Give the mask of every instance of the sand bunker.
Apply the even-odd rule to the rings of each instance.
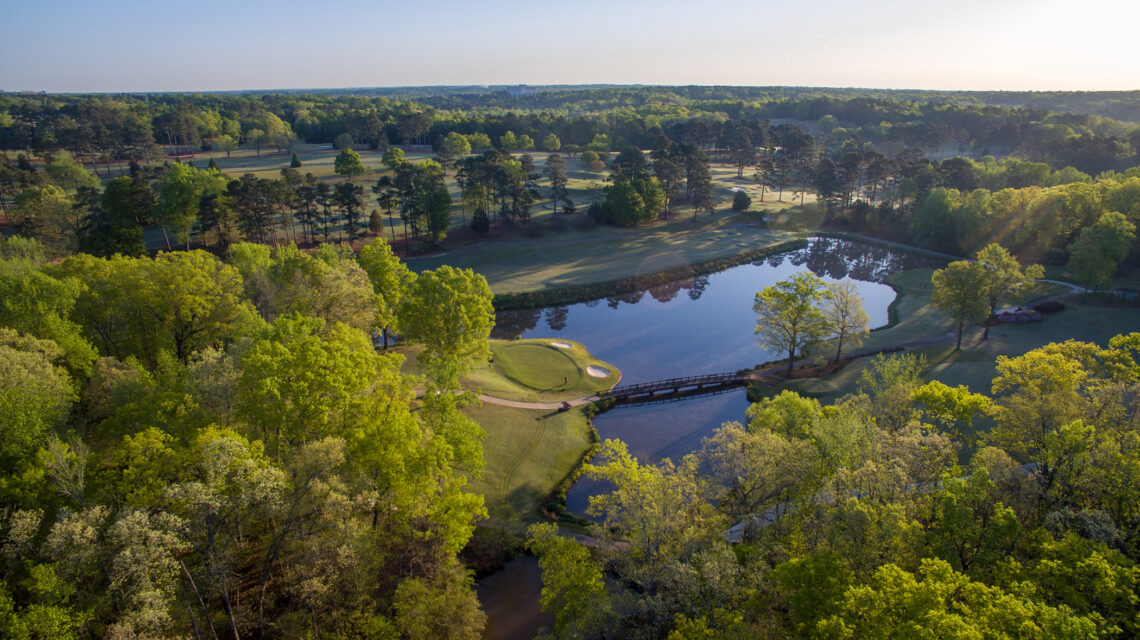
[[[607,377],[611,372],[607,369],[602,367],[594,366],[587,366],[587,372],[590,376],[598,378],[603,378]]]
[[[550,342],[551,346],[562,349],[569,349],[573,346],[564,342],[559,342]]]

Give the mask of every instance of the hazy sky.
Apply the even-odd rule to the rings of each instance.
[[[0,90],[45,90],[50,92],[169,91],[463,84],[575,84],[594,83],[777,85],[950,89],[1140,89],[1140,0],[967,0],[787,1],[752,0],[668,1],[543,0],[491,2],[464,0],[349,2],[110,0],[0,0]]]

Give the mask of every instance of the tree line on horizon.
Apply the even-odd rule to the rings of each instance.
[[[597,221],[629,226],[668,216],[675,202],[691,206],[694,215],[715,211],[717,201],[707,166],[718,161],[736,167],[738,180],[759,186],[761,207],[772,194],[777,200],[812,193],[827,207],[826,224],[956,254],[968,253],[997,238],[1025,260],[1065,263],[1078,237],[1108,213],[1120,213],[1133,226],[1140,221],[1140,175],[1134,165],[1136,128],[1094,117],[1035,113],[990,107],[896,101],[879,98],[803,98],[792,114],[787,98],[748,108],[718,100],[669,103],[669,118],[646,99],[630,112],[598,98],[600,112],[574,116],[546,112],[434,111],[421,103],[319,95],[299,119],[305,95],[267,95],[256,97],[205,95],[133,97],[0,97],[0,144],[23,149],[24,159],[0,158],[0,203],[10,218],[17,195],[24,194],[19,229],[52,245],[51,227],[86,231],[85,251],[139,251],[137,225],[172,227],[184,247],[194,231],[203,247],[211,235],[219,250],[240,238],[279,244],[281,234],[310,242],[351,239],[368,230],[383,232],[383,210],[396,243],[392,215],[397,210],[406,230],[405,253],[439,244],[451,224],[445,182],[449,168],[455,170],[462,224],[483,233],[497,222],[510,226],[527,223],[534,205],[548,199],[554,212],[578,210],[566,189],[565,161],[576,157],[590,171],[610,170],[605,198],[586,210]],[[402,150],[392,146],[383,163],[392,173],[371,187],[380,209],[370,214],[360,185],[327,185],[290,167],[276,181],[246,176],[225,184],[199,176],[196,187],[181,186],[182,202],[154,195],[187,171],[171,166],[155,169],[145,161],[190,148],[274,145],[288,149],[299,130],[342,148],[335,167],[343,175],[357,175],[365,169],[350,147],[363,144],[384,148],[392,141],[431,143],[438,164],[405,165],[389,160]],[[79,168],[62,160],[68,147],[78,163],[98,171],[98,158],[129,156],[144,163],[131,169],[131,187],[123,179],[106,189],[129,197],[104,197]],[[914,127],[944,127],[967,153],[933,161],[921,148],[946,141],[914,134]],[[331,104],[339,106],[338,125],[316,133],[301,124]],[[37,176],[26,155],[38,148],[57,175]],[[999,159],[977,153],[984,140],[1019,152]],[[816,116],[824,107],[833,110],[814,121],[773,122],[760,115]],[[1132,244],[1122,263],[1128,269],[1140,262],[1140,247]],[[549,152],[541,172],[530,155],[511,156],[529,150]],[[752,199],[738,192],[732,207],[746,211]],[[145,140],[164,139],[164,148]],[[198,190],[197,211],[190,191]]]

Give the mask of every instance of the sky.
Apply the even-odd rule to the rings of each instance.
[[[800,0],[711,0],[682,2],[630,0],[515,1],[448,0],[367,2],[264,0],[174,2],[170,0],[0,0],[0,91],[91,92],[193,91],[394,86],[531,84],[774,85],[965,90],[1140,90],[1140,0],[954,0]]]

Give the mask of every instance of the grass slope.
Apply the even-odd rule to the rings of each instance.
[[[486,466],[483,476],[472,484],[471,491],[482,494],[492,519],[502,524],[517,521],[526,522],[536,520],[538,504],[576,464],[590,445],[590,428],[582,410],[558,411],[527,410],[485,404],[465,408],[466,414],[484,427],[488,434],[484,444]]]
[[[1085,304],[1078,295],[1062,299],[1067,307],[1063,312],[1046,315],[1042,322],[1026,324],[1001,324],[991,327],[988,341],[981,340],[982,327],[969,325],[965,331],[961,350],[955,350],[952,341],[918,347],[909,351],[925,354],[931,364],[926,376],[952,386],[965,385],[975,392],[990,394],[991,379],[996,375],[996,356],[1014,357],[1049,343],[1075,339],[1104,345],[1111,337],[1140,328],[1140,309],[1124,307],[1104,307]],[[916,269],[891,276],[887,281],[900,293],[894,307],[899,321],[892,326],[871,333],[859,349],[866,350],[937,337],[955,329],[950,317],[934,308],[930,301],[930,269]],[[827,403],[856,390],[860,374],[870,363],[870,359],[862,357],[838,372],[825,378],[797,380],[784,387],[815,396]],[[1019,295],[1020,300],[1057,292],[1065,288],[1048,283],[1040,283]]]
[[[486,395],[523,402],[553,402],[583,397],[611,388],[620,380],[621,375],[617,368],[592,356],[581,344],[566,340],[530,339],[526,340],[492,340],[490,345],[495,361],[475,368],[462,384],[469,388],[480,388]],[[586,369],[591,366],[603,368],[610,372],[608,376],[600,378],[589,375]],[[552,345],[556,342],[570,346],[564,349]]]

